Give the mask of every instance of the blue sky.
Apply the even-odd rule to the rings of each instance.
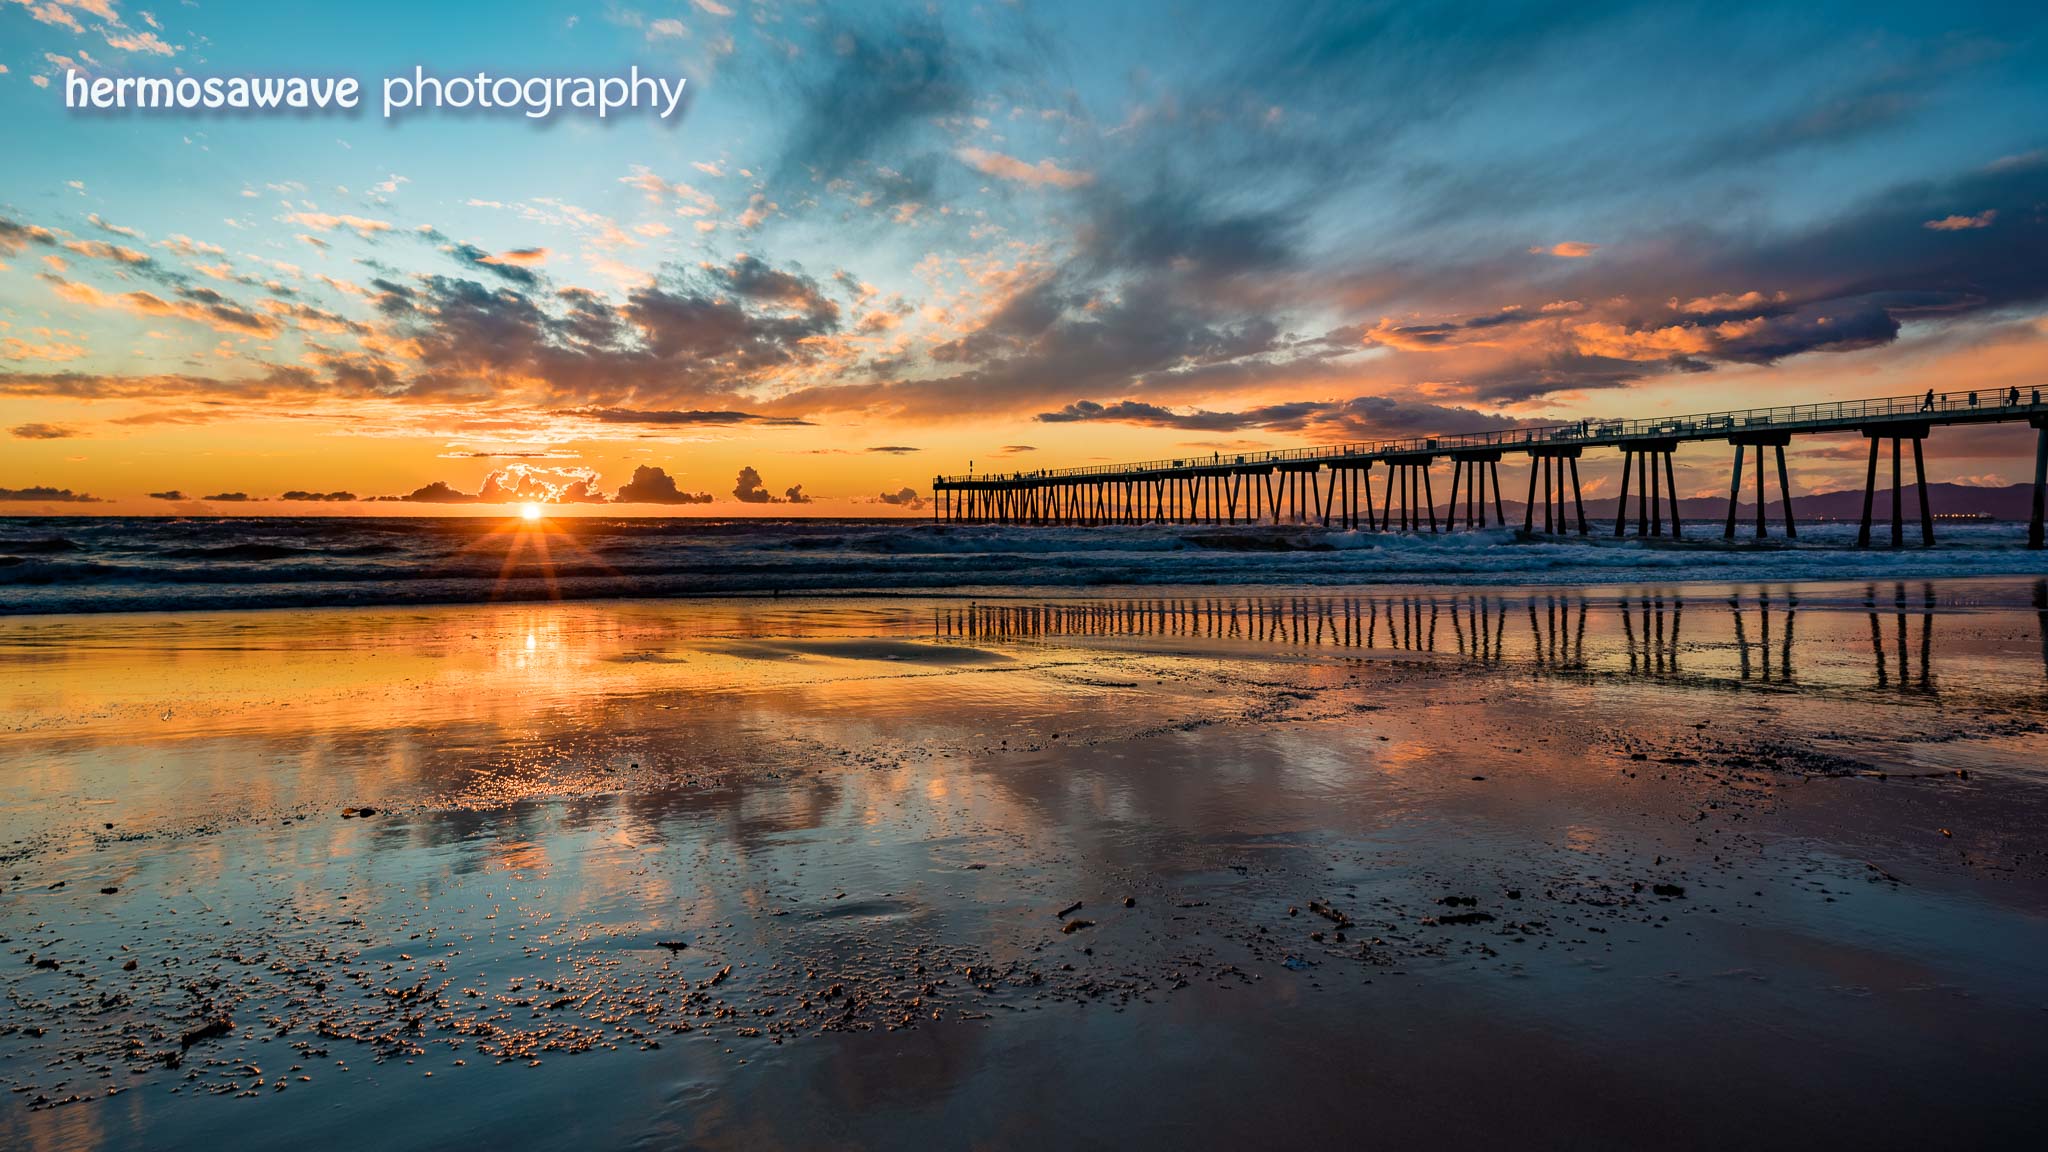
[[[1520,421],[2038,382],[2042,373],[2048,71],[2038,4],[841,4],[720,0],[655,4],[274,4],[0,0],[0,114],[9,126],[0,197],[0,424],[11,430],[0,489],[92,491],[119,508],[148,507],[149,494],[346,489],[362,495],[495,490],[562,499],[616,490],[643,466],[720,501],[741,466],[846,508],[909,509],[930,473],[1019,457],[1045,464],[1490,427]],[[418,113],[388,125],[375,112],[380,78],[399,72],[604,75],[635,65],[689,78],[693,98],[677,122]],[[350,118],[81,114],[61,107],[66,65],[97,75],[347,74],[364,81],[366,110]],[[2026,446],[1981,435],[1942,457],[1957,479],[2017,476]],[[1821,454],[1800,462],[1809,487],[1843,483],[1854,468]]]

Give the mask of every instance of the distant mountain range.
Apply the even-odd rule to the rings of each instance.
[[[1999,487],[1984,487],[1943,482],[1928,484],[1929,505],[1935,517],[1976,517],[2025,522],[2031,518],[2033,485],[2025,483]],[[1810,496],[1794,491],[1793,509],[1799,521],[1859,521],[1862,513],[1863,491],[1855,489]],[[1726,497],[1692,497],[1679,499],[1680,512],[1686,522],[1726,521]],[[1585,508],[1589,523],[1604,520],[1611,530],[1616,510],[1615,498],[1587,498]],[[1876,491],[1872,512],[1874,522],[1889,523],[1892,489],[1888,485]],[[1901,491],[1903,512],[1908,521],[1917,521],[1919,510],[1917,491],[1909,484]],[[1504,499],[1502,503],[1512,525],[1522,523],[1524,504],[1520,499]],[[1738,504],[1737,526],[1754,524],[1755,504],[1751,502]],[[1766,505],[1766,517],[1773,522],[1782,519],[1782,503],[1773,495]],[[1636,517],[1637,496],[1630,493],[1630,522]],[[1375,511],[1383,494],[1375,484]],[[1541,521],[1542,505],[1537,505],[1536,518]],[[1459,500],[1461,510],[1465,500],[1462,491]],[[1775,479],[1768,490],[1775,494]]]

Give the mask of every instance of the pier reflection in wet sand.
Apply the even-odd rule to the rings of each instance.
[[[932,637],[943,642],[1009,643],[1170,639],[1238,642],[1279,647],[1441,655],[1479,664],[1507,664],[1545,672],[1673,677],[1733,685],[1846,689],[1860,687],[1936,693],[1936,617],[1984,607],[1969,591],[1940,594],[1933,582],[1897,582],[1810,589],[1761,587],[1711,591],[1479,592],[1182,597],[1030,603],[987,603],[933,608]],[[2048,677],[2048,580],[2030,584],[2044,677]],[[1869,624],[1862,662],[1844,659],[1844,620],[1860,607]],[[2041,683],[2016,684],[2001,675],[1976,685],[1993,693],[2038,693]],[[1798,671],[1802,649],[1826,651],[1825,671],[1803,681]],[[1972,660],[1975,650],[1958,650],[1959,659]],[[1801,636],[1802,610],[1812,631]]]

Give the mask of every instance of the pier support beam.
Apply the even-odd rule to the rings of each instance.
[[[1579,446],[1531,448],[1531,503],[1525,518],[1525,530],[1533,531],[1536,474],[1541,473],[1545,534],[1569,533],[1572,529],[1571,509],[1576,508],[1578,534],[1586,535],[1589,531],[1585,516],[1577,465],[1582,450]],[[1570,506],[1566,504],[1567,469],[1569,469]]]
[[[1668,510],[1671,539],[1682,538],[1682,520],[1679,508],[1673,457],[1678,443],[1673,439],[1623,441],[1619,446],[1624,454],[1624,469],[1615,525],[1615,537],[1625,536],[1628,517],[1629,473],[1634,470],[1637,501],[1637,537],[1663,537]]]
[[[1435,512],[1429,469],[1436,456],[1431,453],[1415,453],[1386,458],[1389,473],[1386,493],[1383,499],[1379,527],[1381,531],[1422,531],[1425,525],[1432,534],[1440,530]],[[1395,488],[1400,490],[1400,507],[1397,515],[1393,508]]]
[[[2029,423],[2036,431],[2036,445],[2028,548],[2038,550],[2044,548],[2044,511],[2048,511],[2048,417],[2034,417]]]
[[[1735,462],[1723,539],[1734,539],[1745,446],[1756,449],[1755,472],[1756,514],[1755,539],[1768,538],[1765,448],[1775,449],[1781,503],[1783,507],[1785,533],[1788,539],[1796,538],[1796,524],[1785,458],[1785,447],[1790,441],[1790,432],[1761,432],[1730,436],[1735,452]]]
[[[1858,539],[1858,548],[1868,548],[1871,543],[1872,515],[1878,466],[1879,440],[1890,439],[1892,453],[1891,548],[1904,547],[1902,441],[1911,440],[1913,447],[1923,546],[1932,547],[1935,542],[1933,521],[1926,484],[1922,443],[1930,427],[1925,424],[1893,424],[1867,427],[1861,430],[1871,444],[1867,467],[1865,495]]]

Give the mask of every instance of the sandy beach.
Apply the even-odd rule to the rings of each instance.
[[[1146,590],[1145,595],[708,600],[16,618],[0,621],[0,936],[0,1076],[13,1095],[0,1127],[8,1147],[471,1146],[516,1138],[538,1147],[1299,1146],[1335,1141],[1633,1147],[2018,1144],[2037,1123],[2048,1034],[2038,958],[2048,947],[2048,607],[2035,580],[1300,592]]]

